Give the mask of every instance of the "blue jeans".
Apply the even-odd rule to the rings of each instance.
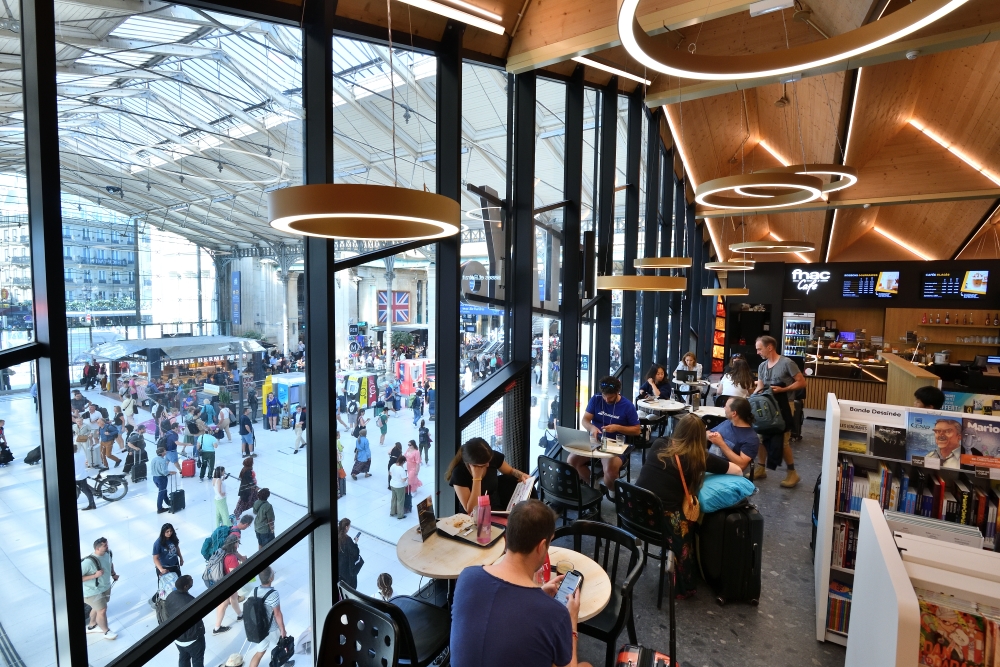
[[[156,502],[157,510],[163,509],[163,505],[168,499],[167,485],[168,477],[166,476],[153,476],[152,479],[158,490],[157,498]]]

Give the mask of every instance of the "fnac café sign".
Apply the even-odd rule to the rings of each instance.
[[[817,290],[820,284],[828,282],[831,276],[830,271],[807,271],[796,268],[791,273],[791,279],[796,289],[804,294],[808,294],[813,291]]]

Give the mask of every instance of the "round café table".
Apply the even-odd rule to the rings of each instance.
[[[620,456],[611,452],[603,451],[599,449],[580,448],[569,445],[562,445],[562,449],[568,453],[592,459],[611,459]],[[591,473],[590,485],[593,486],[594,478],[594,468],[591,461],[590,467]]]
[[[646,412],[661,414],[669,416],[683,411],[687,408],[686,404],[678,401],[666,399],[641,399],[636,402],[636,407]]]
[[[557,564],[561,561],[568,561],[573,564],[573,568],[582,574],[584,581],[581,592],[579,615],[578,620],[585,621],[595,617],[602,612],[610,601],[612,590],[612,584],[606,571],[595,561],[582,553],[567,548],[556,546],[550,546],[548,554],[551,566],[552,576],[557,576],[556,570]]]
[[[397,543],[397,558],[402,565],[416,574],[434,579],[453,580],[468,566],[493,564],[505,550],[505,538],[501,538],[492,546],[484,548],[447,538],[436,532],[424,542],[415,525],[402,535]]]
[[[702,406],[692,412],[696,415],[704,419],[706,417],[725,418],[725,411],[724,407],[706,406]]]

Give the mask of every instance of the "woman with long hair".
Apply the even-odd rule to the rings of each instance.
[[[701,364],[697,362],[697,358],[695,354],[689,351],[683,355],[674,372],[674,377],[678,378],[680,372],[690,372],[695,374],[694,379],[700,381],[702,378],[703,368]],[[691,390],[691,386],[687,384],[682,384],[677,388],[682,392],[687,392]],[[690,400],[689,395],[684,394],[682,398],[686,401]]]
[[[226,475],[225,468],[218,465],[215,469],[212,480],[214,495],[215,516],[216,528],[222,526],[230,526],[231,524],[226,496],[225,483],[224,485]]]
[[[222,547],[224,553],[223,566],[223,574],[227,575],[247,560],[238,550],[241,542],[241,536],[237,533],[231,533],[226,539]],[[216,621],[213,630],[214,636],[227,631],[231,628],[222,624],[224,619],[226,608],[231,606],[237,616],[236,620],[240,621],[243,617],[239,601],[239,592],[237,591],[219,605],[216,610]]]
[[[412,494],[422,485],[422,481],[417,477],[421,466],[421,456],[416,443],[414,440],[409,440],[407,449],[404,455],[406,462],[406,467],[408,482],[408,493]]]
[[[243,465],[239,473],[238,477],[240,481],[239,494],[239,499],[236,507],[234,513],[238,516],[252,507],[257,498],[257,483],[253,465],[254,459],[250,457],[243,458]]]
[[[746,398],[753,390],[755,385],[755,380],[748,364],[744,359],[736,357],[732,360],[729,368],[716,386],[716,405],[724,405],[730,397]]]
[[[122,432],[126,426],[126,422],[121,406],[114,406],[114,415],[112,418],[112,423],[118,428],[119,433],[116,437],[116,441],[119,446],[120,452],[125,453],[125,447]]]
[[[662,365],[654,363],[649,369],[645,376],[645,381],[641,386],[639,392],[639,398],[645,398],[649,397],[653,399],[668,398],[670,394],[670,385],[665,368]]]
[[[483,438],[476,437],[469,440],[463,445],[450,463],[445,476],[455,491],[461,505],[468,514],[472,514],[480,495],[487,494],[490,498],[492,508],[500,512],[506,509],[517,483],[527,478],[527,474],[511,467],[505,460],[503,453],[493,450]]]
[[[184,562],[179,546],[179,540],[172,524],[164,523],[161,528],[159,535],[153,546],[152,557],[158,578],[168,572],[173,572],[179,576],[182,574],[180,569]]]
[[[269,430],[273,431],[277,431],[277,424],[281,409],[281,404],[275,396],[273,392],[267,394],[266,405],[266,416]]]
[[[343,517],[338,524],[338,572],[342,580],[357,591],[357,575],[363,564],[357,543],[360,536],[360,532],[353,539],[349,535],[351,520]]]
[[[669,528],[668,543],[676,558],[676,593],[679,600],[690,596],[695,592],[693,528],[694,521],[687,518],[684,513],[685,489],[696,498],[704,480],[705,473],[741,475],[741,469],[723,458],[707,453],[706,428],[701,419],[693,414],[687,414],[678,420],[669,440],[661,438],[653,443],[651,454],[641,468],[636,485],[651,491],[660,498]]]

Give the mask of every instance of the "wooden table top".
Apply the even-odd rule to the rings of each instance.
[[[505,538],[500,538],[492,547],[484,548],[467,544],[442,536],[438,533],[432,534],[424,543],[415,526],[405,532],[397,543],[397,558],[403,566],[419,575],[437,579],[457,579],[462,570],[470,566],[491,564],[501,556],[505,548]]]
[[[654,400],[648,399],[642,399],[636,402],[637,407],[646,411],[669,412],[680,412],[687,408],[686,404],[678,401],[663,399],[658,399]]]
[[[621,455],[610,452],[602,451],[598,449],[591,450],[567,445],[562,445],[562,449],[569,453],[590,458],[610,459]]]
[[[610,601],[612,589],[612,585],[609,576],[597,562],[585,555],[574,550],[557,546],[549,546],[549,558],[553,577],[557,576],[557,564],[561,561],[568,561],[573,564],[573,568],[583,574],[584,582],[581,591],[580,607],[578,621],[587,621],[601,613]]]

